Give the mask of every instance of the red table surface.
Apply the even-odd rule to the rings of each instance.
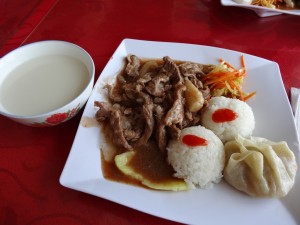
[[[5,0],[0,2],[0,57],[21,45],[42,40],[62,40],[74,43],[84,48],[91,54],[96,66],[96,79],[121,41],[125,38],[159,41],[190,43],[220,47],[239,51],[265,58],[274,61],[279,64],[286,90],[289,95],[290,87],[300,87],[300,57],[300,16],[284,15],[263,18],[259,17],[252,11],[240,8],[222,6],[219,0],[171,0],[157,1],[143,0],[137,1],[129,0],[125,1],[111,0],[37,0],[33,1],[17,0]],[[18,124],[0,115],[0,224],[6,225],[27,224],[120,224],[177,224],[177,223],[146,214],[109,201],[63,187],[59,183],[59,178],[69,153],[80,119],[81,113],[73,119],[56,127],[44,128],[33,128]],[[201,214],[199,210],[199,224],[201,220]]]

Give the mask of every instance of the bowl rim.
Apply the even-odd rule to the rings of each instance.
[[[22,51],[23,48],[27,48],[34,45],[39,45],[47,43],[59,43],[68,45],[76,48],[83,52],[87,57],[88,61],[90,61],[91,65],[91,71],[89,72],[90,78],[89,76],[89,81],[85,87],[80,93],[79,95],[70,101],[66,104],[50,111],[44,113],[29,115],[18,115],[0,110],[0,115],[6,116],[6,117],[14,119],[32,119],[44,117],[64,111],[63,109],[69,105],[73,102],[77,101],[87,90],[91,84],[93,87],[95,72],[95,65],[93,59],[89,53],[83,48],[76,44],[70,42],[59,40],[41,40],[43,41],[39,41],[26,44],[19,47],[9,52],[2,57],[1,56],[0,61],[8,57],[12,54],[14,54],[17,52]],[[92,89],[91,87],[91,91],[90,91],[91,93]],[[87,100],[86,98],[85,103]]]

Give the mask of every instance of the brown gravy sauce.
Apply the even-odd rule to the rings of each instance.
[[[123,183],[130,184],[136,186],[142,186],[139,181],[136,180],[130,177],[123,174],[116,166],[114,162],[115,161],[106,161],[102,155],[101,157],[102,172],[104,177],[104,178],[110,180]]]
[[[158,147],[154,141],[148,143],[148,144],[135,149],[136,153],[136,154],[132,159],[129,164],[129,165],[140,173],[147,179],[154,182],[163,182],[173,180],[178,180],[175,178],[171,176],[175,173],[172,167],[166,162],[166,155],[165,153],[160,151]]]
[[[136,153],[129,163],[129,165],[146,179],[153,182],[160,183],[171,181],[180,180],[177,178],[173,177],[174,171],[172,167],[167,163],[166,158],[166,153],[160,151],[155,141],[152,140],[146,144],[148,145],[141,146],[133,149]],[[127,151],[127,150],[121,148],[117,148],[112,142],[112,133],[108,124],[104,123],[101,125],[101,129],[107,143],[106,144],[107,149],[101,149],[101,160],[102,170],[103,176],[107,179],[115,181],[129,184],[137,186],[144,186],[140,184],[140,182],[125,175],[119,170],[115,164],[114,160],[107,161],[103,155],[103,151],[115,151],[115,155],[120,154]]]

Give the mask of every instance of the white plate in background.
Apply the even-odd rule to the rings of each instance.
[[[283,14],[298,15],[299,17],[300,13],[300,10],[298,9],[285,10],[277,9],[273,9],[265,7],[247,4],[243,4],[237,3],[233,0],[221,0],[221,4],[224,6],[229,6],[240,7],[248,9],[255,11],[256,14],[261,17],[265,17],[278,15]]]
[[[182,192],[157,191],[115,182],[104,179],[101,171],[100,148],[103,138],[98,127],[84,127],[80,124],[68,158],[60,178],[60,182],[63,186],[115,202],[152,215],[187,224],[222,225],[226,224],[237,225],[263,225],[267,224],[278,225],[295,225],[300,223],[300,184],[299,169],[296,178],[296,183],[293,189],[284,199],[262,199],[250,197],[234,189],[224,181],[215,185],[213,189],[207,190],[198,189]],[[192,61],[207,64],[217,64],[220,57],[239,68],[240,66],[240,56],[244,54],[247,72],[243,90],[247,92],[257,91],[257,95],[248,102],[253,109],[256,120],[256,127],[253,136],[260,136],[275,141],[285,140],[296,155],[298,166],[299,162],[298,141],[291,108],[283,85],[279,68],[275,62],[239,52],[213,47],[188,44],[159,42],[125,39],[120,44],[102,72],[87,103],[82,118],[94,117],[96,110],[93,105],[95,100],[104,100],[105,96],[99,90],[105,83],[119,72],[125,62],[125,57],[129,54],[134,54],[140,57],[153,58],[161,58],[166,55],[174,59]]]

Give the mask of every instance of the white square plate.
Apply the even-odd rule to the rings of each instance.
[[[219,225],[223,224],[240,225],[266,224],[279,225],[295,225],[300,223],[300,179],[298,170],[295,187],[284,199],[262,199],[250,197],[236,190],[223,181],[212,189],[208,190],[197,189],[183,192],[156,191],[114,182],[104,179],[101,170],[101,163],[100,146],[103,141],[99,127],[85,127],[80,124],[71,150],[60,179],[60,183],[64,186],[93,195],[163,218],[188,224],[194,224]],[[157,42],[125,39],[118,47],[101,74],[88,101],[83,114],[83,118],[94,117],[96,110],[93,105],[95,100],[101,100],[105,99],[103,95],[99,90],[106,82],[118,73],[125,62],[125,57],[129,54],[134,54],[140,57],[155,58],[161,58],[169,55],[172,59],[191,61],[207,64],[217,64],[219,57],[240,68],[240,55],[244,55],[246,64],[247,74],[243,88],[247,92],[257,91],[257,95],[249,101],[256,118],[256,127],[253,136],[260,136],[275,141],[285,140],[296,154],[299,165],[298,141],[291,108],[283,85],[278,65],[274,62],[250,55],[234,51],[212,47],[188,44]]]
[[[298,9],[285,10],[277,9],[273,9],[265,7],[253,5],[236,3],[234,0],[221,0],[221,4],[224,6],[230,6],[246,8],[251,10],[255,11],[258,16],[263,17],[273,16],[283,14],[298,15],[299,17],[300,13],[300,10]]]

